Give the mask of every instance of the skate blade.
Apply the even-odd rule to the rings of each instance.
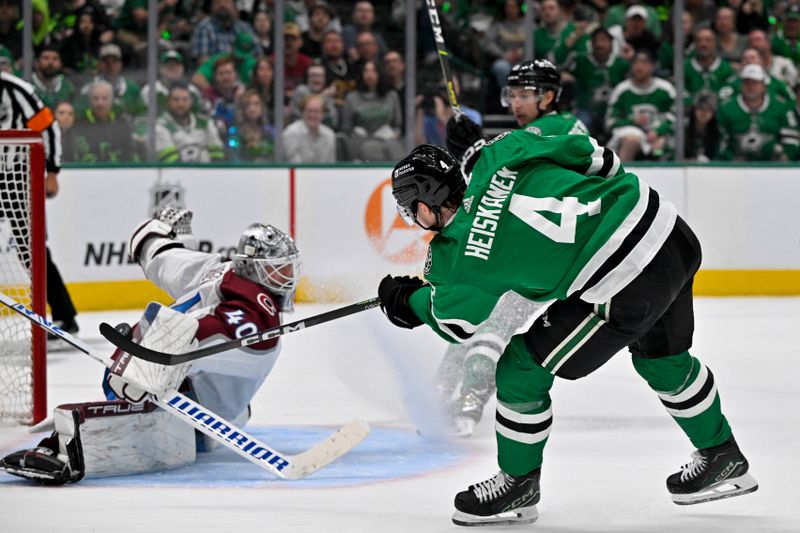
[[[0,464],[0,470],[12,475],[40,483],[45,483],[54,481],[55,478],[53,474],[43,473],[40,471],[23,467],[12,466],[8,466],[5,464]]]
[[[473,419],[466,417],[456,417],[453,421],[452,436],[462,438],[471,436],[474,432],[475,422]]]
[[[678,505],[690,505],[708,502],[737,496],[754,492],[758,489],[758,483],[749,473],[738,477],[724,480],[699,492],[691,494],[673,494],[672,497],[673,502]]]
[[[489,516],[479,516],[466,513],[456,510],[452,517],[452,521],[455,525],[470,527],[493,526],[500,526],[520,524],[530,524],[535,522],[538,518],[538,512],[536,506],[531,506]]]

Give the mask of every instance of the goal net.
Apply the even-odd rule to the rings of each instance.
[[[0,134],[0,290],[13,299],[42,316],[46,316],[44,201],[44,152],[41,136],[31,131],[2,130]],[[45,332],[18,314],[0,304],[0,419],[29,423],[35,423],[45,418],[46,404],[46,339]]]

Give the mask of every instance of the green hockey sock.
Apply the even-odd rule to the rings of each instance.
[[[731,437],[732,431],[725,417],[722,413],[720,399],[712,372],[697,359],[693,357],[687,351],[677,355],[653,359],[647,359],[635,356],[632,358],[634,367],[656,393],[667,411],[686,434],[694,446],[699,449],[720,445]]]
[[[554,376],[536,364],[521,337],[517,336],[512,339],[498,362],[496,371],[497,395],[496,433],[498,448],[498,462],[501,469],[509,475],[523,475],[541,466],[543,452],[552,422],[551,402],[549,392],[554,380]]]

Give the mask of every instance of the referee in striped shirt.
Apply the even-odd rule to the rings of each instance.
[[[43,137],[46,162],[45,194],[49,198],[55,197],[59,190],[57,176],[61,166],[62,150],[60,128],[51,111],[36,94],[33,86],[25,81],[6,72],[0,72],[0,129],[29,129],[40,133]],[[46,251],[46,280],[47,302],[51,306],[53,322],[67,332],[75,333],[79,330],[75,319],[76,311],[58,270],[52,261],[48,247]],[[14,208],[13,204],[18,201],[15,191],[6,191],[0,180],[0,192],[2,196],[0,206],[0,216],[5,216],[6,210]],[[28,246],[27,235],[16,226],[14,218],[8,216],[17,244],[25,256]],[[15,165],[18,163],[5,160],[4,165]]]
[[[6,72],[0,72],[0,129],[30,129],[40,133],[43,137],[46,159],[46,193],[48,197],[54,197],[58,192],[58,184],[57,177],[61,164],[61,133],[58,124],[49,108],[44,105],[36,93],[32,85],[17,77]]]

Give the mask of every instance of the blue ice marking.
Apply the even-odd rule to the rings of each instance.
[[[192,487],[313,488],[360,485],[389,480],[407,478],[453,467],[466,459],[470,452],[458,442],[422,437],[412,430],[373,426],[371,433],[362,443],[342,457],[303,480],[291,481],[277,479],[225,448],[220,448],[210,453],[201,453],[194,464],[174,470],[154,473],[100,478],[87,477],[79,485],[99,487],[164,487],[187,488]],[[257,438],[275,446],[284,453],[296,454],[311,448],[335,431],[335,427],[305,426],[284,427],[246,427],[247,431]],[[18,478],[0,475],[0,486],[9,483],[20,483]]]

